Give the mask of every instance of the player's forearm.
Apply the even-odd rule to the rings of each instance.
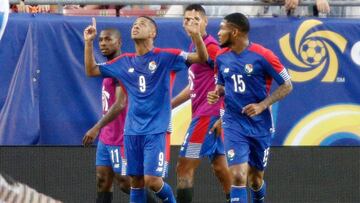
[[[275,91],[264,100],[260,103],[266,108],[267,108],[274,103],[280,100],[286,96],[291,92],[293,88],[290,79],[283,84],[278,87]]]
[[[205,63],[208,59],[208,53],[204,42],[200,34],[195,34],[191,36],[192,40],[194,43],[196,48],[196,52],[198,61],[196,61],[194,62],[201,63]]]
[[[96,63],[93,51],[93,41],[91,40],[87,41],[85,41],[84,55],[85,67],[85,71],[87,76],[96,76],[100,75],[100,72],[98,71],[98,67]]]
[[[99,129],[103,128],[105,126],[114,120],[121,112],[125,107],[125,105],[121,104],[114,104],[104,116],[96,123],[95,127]]]
[[[182,90],[171,102],[172,108],[175,108],[185,102],[190,99],[190,87],[188,86]]]

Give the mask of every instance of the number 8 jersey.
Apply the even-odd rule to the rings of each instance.
[[[242,109],[247,105],[253,103],[258,103],[264,100],[269,95],[271,84],[273,79],[280,85],[291,78],[284,67],[276,56],[269,50],[255,43],[250,43],[248,47],[239,54],[232,51],[228,48],[223,49],[218,52],[215,62],[218,74],[217,84],[220,85],[225,86],[225,113],[223,117],[223,127],[238,130],[240,129],[245,135],[254,136],[267,134],[273,131],[273,128],[271,114],[269,108],[265,110],[260,114],[251,118],[246,115],[241,113]]]
[[[124,85],[129,97],[128,104],[128,112],[125,123],[124,135],[139,135],[156,134],[166,132],[168,127],[171,115],[170,96],[170,71],[178,71],[187,68],[186,63],[187,53],[177,49],[165,49],[156,48],[141,56],[137,56],[134,54],[123,54],[116,58],[104,64],[99,64],[100,70],[103,77],[112,77],[118,79]]]

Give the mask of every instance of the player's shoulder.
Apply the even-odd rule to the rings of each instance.
[[[223,48],[219,50],[218,51],[216,54],[216,58],[218,58],[224,55],[225,55],[231,51],[231,49],[227,47],[225,48]]]
[[[171,48],[159,48],[157,47],[153,49],[153,52],[156,54],[164,54],[177,55],[181,55],[179,54],[183,51],[181,49]]]
[[[269,60],[275,57],[276,57],[274,53],[269,49],[259,44],[255,43],[251,43],[248,48],[249,51],[258,55],[267,60]]]
[[[105,63],[107,64],[111,64],[121,61],[121,59],[134,57],[137,55],[134,53],[124,53],[107,62]]]

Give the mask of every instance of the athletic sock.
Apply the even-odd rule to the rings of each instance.
[[[156,195],[164,202],[169,203],[176,203],[176,201],[171,188],[167,183],[163,182],[163,186],[161,188],[157,193],[156,191]]]
[[[146,190],[143,188],[131,188],[130,195],[130,203],[142,203],[146,202]]]
[[[177,190],[177,203],[188,203],[192,202],[193,192],[193,187],[190,188],[178,189]]]
[[[231,199],[231,203],[247,203],[247,190],[246,186],[236,186],[232,185],[231,187],[231,191],[230,195]]]
[[[266,184],[264,180],[263,183],[261,187],[257,190],[256,191],[251,188],[252,203],[264,203],[264,201],[266,193]]]
[[[230,195],[230,193],[226,194],[226,203],[230,203],[230,198],[231,200]]]
[[[110,203],[112,202],[113,194],[112,192],[98,192],[97,194],[96,203]]]

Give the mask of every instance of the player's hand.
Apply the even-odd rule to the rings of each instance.
[[[94,141],[99,133],[100,129],[95,127],[92,128],[86,132],[85,136],[83,138],[82,142],[85,147],[87,147],[91,146],[91,145]]]
[[[330,12],[330,8],[329,4],[327,0],[317,0],[316,2],[317,8],[320,13],[328,13]]]
[[[210,130],[211,133],[214,133],[215,131],[215,134],[217,137],[221,135],[222,130],[222,126],[221,119],[218,119],[214,124]]]
[[[183,25],[186,31],[192,36],[200,35],[200,21],[202,20],[198,13],[200,13],[193,10],[192,10],[191,14],[188,16],[187,21],[185,21]]]
[[[209,91],[207,95],[207,100],[209,104],[213,104],[217,102],[218,101],[220,97],[218,93],[219,92],[215,90],[213,91]]]
[[[97,32],[96,29],[96,22],[95,18],[92,18],[92,25],[89,25],[86,29],[85,27],[84,34],[84,40],[87,41],[93,41],[95,38],[97,33],[95,32]]]
[[[284,3],[285,8],[287,11],[290,10],[295,10],[297,7],[299,3],[299,0],[285,0],[285,5]]]
[[[266,108],[266,106],[261,103],[252,103],[247,105],[243,108],[241,113],[243,113],[250,117],[252,117],[258,115],[263,112]]]

